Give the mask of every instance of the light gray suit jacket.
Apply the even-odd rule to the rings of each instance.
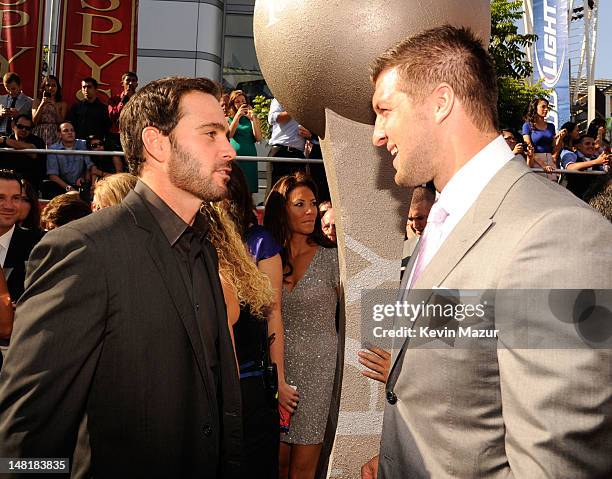
[[[380,455],[379,478],[590,478],[612,478],[612,350],[587,348],[576,324],[557,319],[542,302],[515,301],[496,310],[495,327],[500,329],[499,341],[479,339],[469,347],[412,339],[394,345],[394,362],[389,378]],[[431,291],[416,291],[434,288],[482,289],[491,300],[502,290],[587,288],[612,290],[612,226],[588,206],[557,185],[533,173],[516,157],[499,171],[439,249],[410,292],[403,295],[408,301],[431,301]],[[530,339],[546,338],[547,347],[526,349],[520,341],[507,348],[500,346],[518,330],[528,330]],[[608,300],[600,317],[604,334],[612,334],[611,304]],[[576,293],[568,292],[569,302],[560,314],[572,310]],[[416,320],[413,327],[432,326],[422,316]],[[402,290],[410,273],[410,264],[405,272]]]

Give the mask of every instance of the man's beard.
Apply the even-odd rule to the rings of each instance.
[[[225,198],[227,191],[227,187],[216,185],[211,175],[207,176],[201,173],[199,162],[192,157],[190,153],[182,149],[176,144],[172,142],[172,156],[169,162],[168,171],[170,181],[174,186],[195,196],[203,201],[217,201]]]

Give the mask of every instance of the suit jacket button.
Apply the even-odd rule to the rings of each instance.
[[[206,423],[203,427],[203,432],[206,437],[208,437],[212,435],[213,429],[211,425],[207,424]]]
[[[394,405],[397,401],[397,397],[393,391],[388,391],[386,394],[386,398],[388,403],[392,405]]]

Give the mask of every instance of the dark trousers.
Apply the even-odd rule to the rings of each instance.
[[[296,171],[305,171],[306,167],[305,163],[279,162],[272,162],[271,165],[272,178],[271,185],[272,186],[282,177],[290,174]],[[297,158],[305,158],[303,151],[290,147],[278,145],[272,145],[272,146],[267,156],[272,157]]]
[[[317,185],[318,191],[317,197],[319,201],[329,200],[330,196],[324,166],[321,164],[295,163],[287,162],[272,162],[272,186],[283,176],[288,175],[296,171],[301,171],[310,174]],[[299,149],[283,146],[273,145],[268,155],[270,157],[301,158],[305,158],[304,153]],[[323,159],[319,145],[314,145],[309,158],[316,159]]]

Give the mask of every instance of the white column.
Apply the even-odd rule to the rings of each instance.
[[[221,80],[223,27],[223,2],[216,0],[139,0],[138,50],[138,66],[137,70],[141,86],[152,80],[167,76],[206,76],[216,80]]]

